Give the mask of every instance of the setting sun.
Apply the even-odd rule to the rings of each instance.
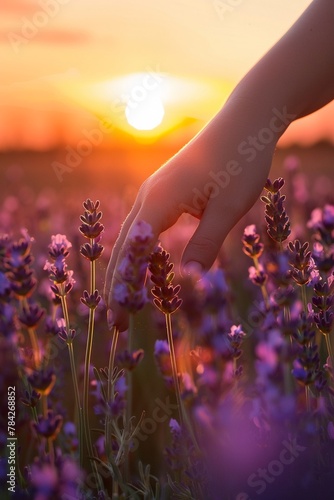
[[[129,101],[125,109],[125,115],[128,123],[134,128],[138,130],[145,131],[153,130],[160,125],[163,119],[165,112],[163,104],[161,100],[158,96],[153,96],[155,97],[147,98],[141,103]]]

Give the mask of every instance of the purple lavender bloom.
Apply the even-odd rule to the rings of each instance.
[[[172,377],[172,370],[170,356],[170,351],[169,346],[167,341],[163,340],[156,340],[154,348],[154,356],[158,367],[163,377]]]
[[[256,369],[261,380],[266,379],[268,375],[274,373],[278,366],[279,360],[278,349],[282,346],[283,340],[278,330],[272,330],[269,335],[267,341],[263,341],[258,343],[256,347],[256,354],[258,358],[256,361]]]
[[[28,303],[28,304],[23,306],[22,311],[18,318],[20,322],[26,326],[27,328],[31,328],[36,327],[39,322],[43,316],[45,311],[37,304],[32,304]]]
[[[53,283],[52,290],[55,294],[57,296],[63,295],[69,293],[75,282],[73,278],[73,271],[68,270],[65,259],[69,254],[69,250],[72,246],[70,242],[67,239],[65,235],[58,234],[51,237],[52,241],[49,247],[49,253],[51,260],[51,262],[47,260],[43,269],[49,271],[49,278]]]
[[[147,290],[144,288],[138,290],[132,291],[126,283],[119,283],[115,286],[114,293],[114,298],[121,306],[126,308],[130,312],[134,313],[142,309],[148,300],[147,295]]]
[[[36,434],[41,436],[45,438],[54,440],[57,436],[60,431],[63,421],[63,417],[60,415],[55,415],[53,410],[48,410],[46,417],[40,415],[37,422],[32,422],[32,427]]]
[[[202,307],[220,316],[224,316],[224,307],[227,301],[227,296],[229,292],[229,288],[226,279],[224,270],[220,268],[216,268],[218,269],[211,270],[203,276],[201,280],[197,284],[197,288],[199,292],[204,298],[203,300],[204,302]]]
[[[49,279],[53,282],[53,286],[50,287],[57,297],[58,296],[63,295],[69,293],[72,289],[75,282],[73,275],[73,271],[67,269],[67,265],[64,258],[58,258],[53,262],[46,261],[44,268],[45,271],[46,269],[49,273]]]
[[[114,290],[114,298],[121,306],[126,308],[129,312],[134,313],[143,308],[147,301],[147,292],[144,285],[148,261],[148,256],[153,240],[153,235],[151,227],[145,221],[138,221],[131,230],[129,238],[129,243],[126,255],[118,269],[121,282],[117,284]]]
[[[65,258],[69,255],[69,251],[72,247],[72,246],[71,242],[69,242],[66,236],[61,234],[51,235],[51,244],[49,244],[49,254],[52,261],[56,261],[60,258],[61,260]]]
[[[306,242],[302,245],[298,239],[293,242],[289,242],[288,247],[290,251],[290,263],[291,269],[290,274],[294,281],[299,285],[304,285],[310,283],[311,280],[315,281],[318,279],[319,273],[315,266],[315,262],[311,256],[311,253],[308,249],[310,245]]]
[[[261,286],[265,284],[267,280],[267,275],[264,270],[262,265],[260,264],[259,263],[259,267],[257,270],[255,266],[250,266],[248,270],[249,272],[249,278],[252,282],[252,283],[256,285]]]
[[[329,229],[334,229],[334,205],[332,205],[326,204],[323,209],[322,220],[325,227]]]
[[[5,273],[0,271],[0,296],[2,296],[4,297],[9,295],[11,289],[11,285],[9,280],[6,274]]]
[[[33,389],[34,389],[38,392],[43,395],[49,395],[56,381],[56,376],[53,369],[45,367],[35,371],[28,376],[28,380]]]
[[[85,210],[84,215],[80,216],[80,219],[82,223],[79,229],[82,234],[87,238],[91,240],[94,239],[99,238],[101,234],[104,230],[104,226],[99,222],[102,217],[102,212],[98,210],[100,203],[99,201],[93,202],[88,198],[83,204]]]
[[[11,267],[15,268],[28,265],[32,262],[32,258],[30,253],[32,244],[35,240],[31,237],[30,237],[27,230],[23,229],[21,233],[23,237],[17,242],[13,242],[10,248],[10,252],[8,258],[8,262]]]
[[[159,310],[165,314],[171,314],[177,310],[182,304],[182,300],[177,296],[182,286],[178,285],[174,286],[172,283],[175,275],[173,271],[174,265],[170,261],[170,254],[163,249],[159,242],[151,254],[149,260],[149,270],[151,274],[151,280],[155,286],[151,290],[151,292],[154,297],[153,302]]]
[[[51,316],[47,316],[45,320],[45,333],[46,333],[52,336],[56,336],[58,334],[59,330],[59,328],[57,322]]]
[[[289,219],[284,208],[285,196],[280,194],[280,189],[284,186],[284,181],[281,177],[272,182],[268,178],[265,187],[267,194],[261,197],[261,201],[265,203],[265,217],[267,224],[267,232],[272,239],[277,242],[280,243],[288,237],[291,231]]]
[[[117,366],[121,369],[132,371],[136,368],[143,358],[144,356],[144,351],[143,349],[139,349],[130,353],[127,349],[119,353],[116,358]]]
[[[9,303],[4,303],[0,301],[0,330],[3,335],[9,336],[16,333],[16,328],[15,324],[16,316],[16,311],[13,306]]]
[[[308,222],[307,226],[313,229],[318,229],[324,226],[328,229],[334,229],[334,206],[327,204],[323,209],[317,208],[312,211],[310,220]]]
[[[84,496],[79,489],[82,483],[83,475],[77,464],[70,457],[63,457],[57,454],[54,466],[46,459],[42,460],[38,459],[31,465],[29,480],[31,492],[34,499],[46,500],[60,498],[83,500]]]
[[[17,242],[13,242],[8,248],[3,260],[2,271],[7,273],[7,277],[11,284],[11,289],[15,296],[20,299],[23,297],[29,297],[32,293],[36,285],[36,280],[33,271],[30,266],[33,261],[31,253],[31,248],[33,240],[28,234],[26,230],[22,230],[23,237]]]
[[[65,319],[61,318],[57,320],[57,334],[61,340],[62,340],[67,343],[68,343],[72,342],[76,335],[76,331],[73,329],[69,329],[71,330],[67,331]]]
[[[259,258],[263,252],[264,246],[260,241],[260,235],[256,231],[256,226],[253,224],[246,227],[244,231],[242,239],[243,245],[243,250],[246,255],[252,258]]]
[[[98,404],[94,406],[94,410],[96,415],[105,415],[106,411],[111,416],[115,418],[119,417],[123,412],[126,406],[126,394],[128,388],[126,382],[126,377],[122,374],[115,383],[114,390],[114,395],[113,399],[106,402],[102,396],[100,387],[97,392]]]
[[[80,251],[81,255],[82,255],[88,260],[92,262],[92,261],[96,260],[100,257],[103,252],[104,248],[101,244],[95,241],[92,243],[85,243],[85,244],[81,246]]]
[[[144,243],[148,243],[152,241],[153,237],[152,227],[147,223],[144,221],[138,221],[133,227],[131,230],[130,234],[131,240]]]
[[[174,418],[170,419],[169,425],[171,432],[174,436],[177,436],[181,434],[181,428],[179,424]]]
[[[86,290],[83,293],[83,297],[80,298],[81,302],[89,308],[91,309],[95,309],[98,305],[100,303],[101,297],[98,292],[98,290],[95,290],[93,294],[89,294]]]
[[[125,398],[128,388],[126,380],[126,377],[123,375],[119,377],[115,383],[115,391],[123,398]]]
[[[42,395],[33,389],[30,393],[27,391],[25,391],[25,398],[21,398],[21,402],[25,405],[31,407],[31,408],[35,408],[40,400],[41,396]]]
[[[334,320],[334,315],[331,311],[327,310],[328,311],[318,311],[320,312],[314,315],[314,320],[317,325],[319,330],[325,335],[330,334]]]

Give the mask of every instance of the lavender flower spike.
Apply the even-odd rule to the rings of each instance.
[[[120,305],[126,308],[129,312],[134,313],[142,309],[147,301],[147,292],[143,285],[145,280],[147,270],[149,250],[153,243],[153,233],[150,225],[143,221],[138,221],[133,227],[129,239],[129,244],[126,255],[119,266],[118,270],[121,282],[116,285],[114,292],[114,298]]]

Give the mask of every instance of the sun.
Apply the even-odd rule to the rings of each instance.
[[[132,100],[129,100],[125,109],[125,114],[128,124],[137,130],[142,131],[149,131],[155,129],[161,124],[165,114],[164,106],[160,97],[156,95],[155,96],[151,96],[140,102]]]

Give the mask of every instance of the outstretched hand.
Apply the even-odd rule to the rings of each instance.
[[[105,296],[109,311],[108,320],[110,325],[116,325],[121,331],[127,329],[128,323],[126,311],[118,305],[114,298],[115,285],[120,282],[118,268],[125,255],[132,227],[139,221],[144,221],[152,227],[155,242],[161,233],[175,224],[182,213],[189,213],[199,219],[199,225],[184,249],[181,264],[183,272],[189,272],[193,269],[199,272],[208,270],[214,262],[226,236],[232,228],[256,200],[266,180],[276,141],[252,155],[243,153],[240,145],[247,136],[245,126],[229,125],[229,133],[225,140],[223,131],[229,114],[227,106],[199,135],[143,183],[133,206],[122,227],[111,256],[106,275]],[[152,248],[147,248],[148,255]]]
[[[127,328],[127,316],[114,299],[114,289],[119,280],[118,267],[125,255],[131,229],[136,222],[143,220],[151,225],[155,240],[165,230],[173,225],[184,211],[198,218],[200,222],[194,234],[186,246],[182,258],[182,266],[192,266],[204,271],[211,267],[225,238],[231,229],[256,200],[265,184],[277,141],[292,121],[313,112],[326,104],[334,98],[334,45],[333,28],[334,2],[327,0],[314,0],[302,15],[280,40],[269,50],[239,83],[222,109],[208,125],[182,150],[143,183],[131,212],[123,225],[108,266],[105,287],[105,296],[109,310],[109,323],[123,330]]]

